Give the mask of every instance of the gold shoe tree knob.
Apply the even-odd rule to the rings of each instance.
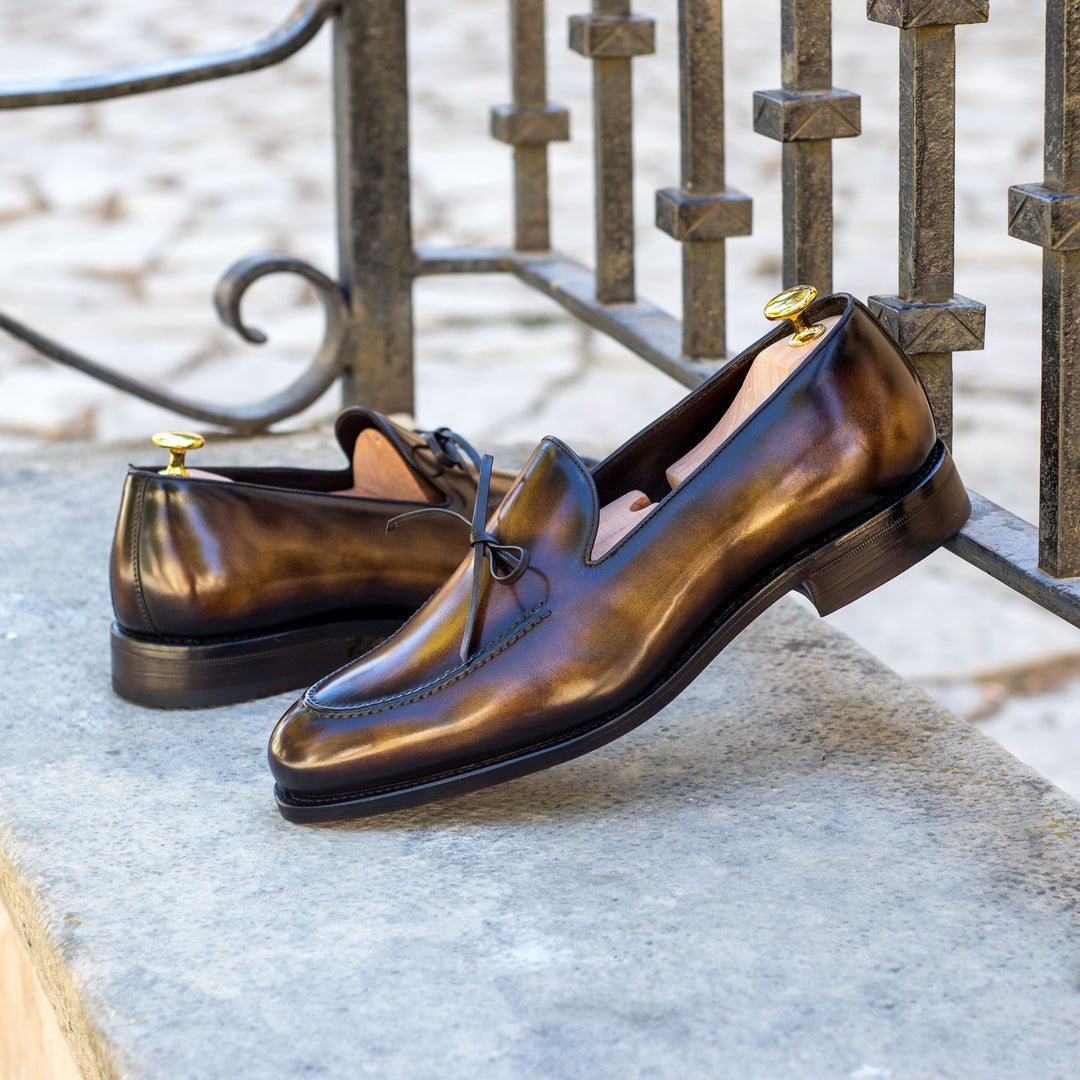
[[[815,299],[817,295],[816,289],[809,285],[800,285],[787,290],[773,298],[764,308],[764,316],[771,321],[791,320],[796,331],[789,339],[789,345],[795,348],[800,347],[814,340],[826,331],[822,324],[807,325],[803,319],[802,313]]]
[[[157,445],[170,451],[170,458],[166,468],[159,470],[160,474],[172,476],[185,476],[189,475],[185,467],[185,456],[188,451],[200,448],[204,445],[204,438],[198,434],[186,432],[160,432],[152,435],[152,441]]]

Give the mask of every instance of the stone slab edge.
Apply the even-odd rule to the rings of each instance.
[[[0,815],[0,897],[24,943],[78,1066],[88,1079],[117,1080],[143,1075],[141,1069],[125,1066],[104,1031],[115,1032],[119,1018],[109,1017],[109,1005],[66,964],[62,913],[50,904],[48,882],[19,857],[23,848],[18,831]],[[809,614],[791,609],[785,614],[814,625],[814,632],[831,652],[838,652],[842,666],[861,668],[866,676],[881,680],[883,692],[899,696],[898,706],[912,709],[913,721],[932,713],[937,732],[958,725],[975,743],[971,753],[983,762],[1000,766],[995,775],[989,773],[985,791],[989,806],[996,796],[1035,802],[1057,821],[1055,836],[1080,839],[1080,805],[1036,772],[1013,757],[991,739],[950,714],[911,684],[905,683],[845,635]],[[282,464],[314,464],[313,451],[330,465],[336,452],[323,433],[275,439],[275,460]],[[1071,880],[1075,870],[1074,844],[1047,844],[1040,853],[1039,875],[1046,880]],[[84,468],[88,457],[100,468],[113,467],[122,459],[152,460],[153,451],[143,454],[136,444],[89,449],[80,455]],[[59,447],[54,451],[4,455],[5,466],[31,463],[40,468],[43,457],[54,459],[58,475],[73,456],[71,447]],[[265,439],[230,442],[227,458],[240,464],[255,464],[264,458]],[[502,460],[522,459],[521,447]],[[1034,845],[1041,840],[1033,831],[1029,839]]]
[[[87,1001],[90,997],[63,958],[63,945],[53,944],[63,938],[57,931],[57,914],[49,912],[46,889],[23,873],[7,854],[17,848],[14,835],[4,822],[0,820],[0,901],[7,909],[13,926],[29,956],[70,1051],[82,1075],[93,1080],[121,1080],[123,1075],[90,1015],[98,1009]]]

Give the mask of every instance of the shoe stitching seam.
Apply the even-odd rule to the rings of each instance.
[[[446,770],[440,773],[387,785],[344,793],[316,795],[293,791],[278,783],[277,788],[298,807],[317,807],[340,804],[408,791],[461,776],[469,776],[506,762],[514,762],[547,749],[560,747],[596,732],[635,709],[668,683],[673,675],[682,670],[702,644],[710,639],[748,601],[745,597],[721,608],[705,633],[695,644],[685,645],[666,673],[641,690],[639,694],[623,705],[582,727],[500,755]]]
[[[387,609],[384,614],[372,614],[362,609],[331,613],[331,617],[274,624],[264,627],[254,627],[232,633],[199,637],[190,635],[150,634],[141,630],[134,630],[117,622],[120,632],[129,639],[147,645],[181,649],[249,644],[257,640],[280,639],[284,636],[312,631],[320,631],[339,626],[355,630],[365,629],[372,622],[395,622],[395,635],[413,612],[405,609]],[[388,639],[380,637],[380,642]]]
[[[828,571],[841,564],[867,547],[880,543],[882,537],[887,536],[909,524],[912,518],[921,515],[935,506],[944,493],[945,488],[943,484],[936,492],[917,506],[911,509],[882,531],[871,536],[816,569],[808,576],[812,578]]]
[[[387,645],[399,637],[412,620],[420,614],[433,600],[435,594],[432,594],[408,617],[389,635],[380,643],[380,647]],[[326,685],[337,674],[336,670],[329,673],[314,684],[304,693],[305,700],[310,695],[314,695]]]
[[[150,615],[148,605],[145,598],[141,577],[139,554],[146,487],[145,481],[138,484],[139,490],[133,520],[130,539],[131,547],[131,564],[135,596],[140,611],[151,631],[157,632],[158,628]]]
[[[906,525],[913,517],[921,514],[937,500],[928,500],[927,502],[907,513],[904,518],[897,521],[880,532],[874,534],[830,561],[808,573],[808,577],[812,579],[821,574],[825,573],[850,559],[867,547],[879,544],[881,540]]]
[[[339,804],[407,791],[460,776],[469,776],[494,766],[516,761],[545,750],[566,745],[580,738],[593,734],[637,707],[666,685],[672,674],[680,672],[700,645],[700,640],[697,645],[686,646],[669,670],[669,674],[657,679],[627,703],[582,727],[500,755],[416,779],[351,792],[316,795],[293,791],[279,784],[278,789],[296,805],[314,807]],[[702,640],[708,640],[743,605],[739,602],[724,608]]]
[[[518,761],[529,755],[554,747],[565,745],[581,737],[591,734],[634,709],[669,681],[670,675],[659,679],[618,710],[581,729],[498,756],[423,777],[421,781],[413,780],[345,793],[337,793],[319,796],[292,791],[278,784],[279,791],[297,807],[317,807],[347,803],[351,801],[380,797],[414,789],[460,776],[468,776],[508,761]],[[841,563],[865,547],[879,542],[881,537],[901,528],[914,517],[933,507],[947,490],[943,484],[933,494],[886,529],[815,570],[814,575],[823,572]],[[703,640],[709,640],[747,601],[745,597],[724,608]],[[670,670],[680,672],[699,646],[690,646],[680,654]],[[920,474],[933,473],[933,467],[925,465]],[[932,455],[930,462],[940,463],[941,455]],[[769,580],[776,579],[777,575],[767,575]],[[794,566],[802,559],[796,559]]]
[[[373,715],[418,702],[467,677],[508,649],[551,614],[551,610],[538,603],[504,631],[501,640],[497,639],[480,658],[449,676],[442,676],[396,696],[373,699],[367,703],[370,707],[354,710],[346,710],[320,705],[304,694],[304,701],[319,712],[337,717],[352,718]]]
[[[480,662],[462,668],[451,680],[444,675],[439,676],[399,694],[368,700],[367,705],[376,705],[396,702],[405,695],[413,695],[420,691],[426,691],[442,683],[446,685],[470,673],[498,652],[484,653]],[[542,608],[543,604],[536,604],[506,628],[500,636],[494,639],[488,649],[493,649],[502,642],[527,620]],[[364,715],[369,711],[381,711],[364,709],[352,712],[340,712],[332,706],[320,705],[308,696],[317,688],[313,687],[304,698],[318,709],[338,715]],[[332,676],[328,676],[320,685],[326,684]],[[401,700],[399,704],[407,703]]]

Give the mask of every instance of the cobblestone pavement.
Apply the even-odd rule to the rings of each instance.
[[[245,316],[271,335],[266,347],[248,347],[215,322],[209,300],[214,283],[231,261],[260,250],[279,248],[332,272],[334,256],[327,33],[280,67],[245,77],[117,102],[0,114],[0,138],[9,149],[0,178],[0,308],[98,359],[190,394],[237,403],[288,381],[317,347],[321,317],[314,299],[293,278],[264,279],[245,300]],[[1042,7],[1027,0],[995,0],[988,25],[958,28],[957,291],[988,303],[987,349],[956,356],[956,456],[968,485],[1034,520],[1038,463],[1039,251],[1005,235],[1006,188],[1041,177]],[[596,449],[611,448],[682,393],[678,386],[512,280],[424,280],[417,286],[418,421],[453,424],[482,443],[533,441],[549,431]],[[898,669],[977,722],[1051,777],[1080,795],[1080,634],[947,555],[940,556],[832,618]],[[505,0],[414,0],[410,3],[414,224],[418,243],[505,243],[510,234],[510,156],[487,135],[487,109],[509,96]],[[260,0],[162,0],[158,3],[6,0],[0,7],[0,67],[6,79],[67,75],[234,44],[257,36],[283,15]],[[834,4],[834,83],[862,94],[863,136],[835,143],[836,287],[861,295],[895,291],[897,32],[866,22],[862,0],[838,0]],[[727,4],[728,182],[754,197],[755,234],[729,243],[729,344],[735,349],[762,333],[761,304],[779,289],[779,147],[750,130],[750,93],[779,84],[779,4]],[[142,439],[176,418],[0,340],[0,452],[59,441]],[[657,18],[658,54],[635,61],[639,292],[671,311],[679,311],[679,246],[652,227],[653,190],[677,183],[678,143],[674,5],[640,0],[639,9]],[[588,6],[580,0],[548,0],[550,97],[572,109],[573,141],[551,152],[555,244],[591,263],[590,65],[566,49],[566,17]],[[332,394],[285,427],[323,425],[336,408]]]

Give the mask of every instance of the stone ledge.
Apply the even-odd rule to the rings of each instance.
[[[25,937],[16,931],[4,905],[0,902],[0,1076],[8,1080],[80,1080],[81,1074],[75,1064],[68,1042],[77,1042],[72,1030],[65,1036],[56,1012],[45,995],[29,954]]]
[[[88,1022],[87,1076],[260,1080],[280,1076],[444,1078],[779,1076],[1005,1077],[1072,1075],[1080,1048],[1080,1000],[1077,996],[1080,806],[792,601],[778,605],[742,634],[679,700],[644,726],[601,751],[533,777],[432,807],[340,828],[290,827],[276,815],[263,754],[269,729],[289,696],[224,709],[173,713],[139,709],[113,698],[108,680],[106,556],[125,462],[151,460],[141,446],[6,456],[2,475],[4,559],[0,564],[0,670],[7,707],[0,722],[0,893],[39,928],[34,962],[55,1004],[60,979]],[[229,442],[203,452],[209,469],[216,461],[335,464],[327,435]]]

